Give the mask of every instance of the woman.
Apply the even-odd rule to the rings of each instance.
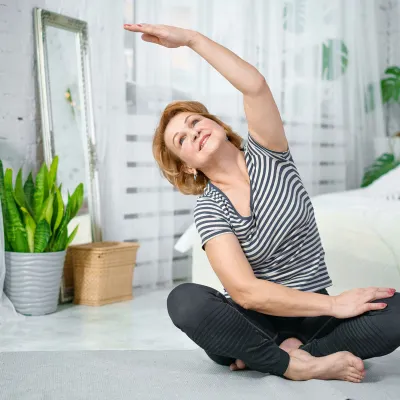
[[[289,150],[280,115],[264,77],[252,66],[227,49],[195,31],[162,25],[137,24],[124,26],[129,31],[142,33],[142,40],[170,48],[188,46],[202,57],[242,93],[249,134],[246,149],[241,149],[241,138],[198,102],[175,102],[166,107],[154,137],[153,146],[154,155],[165,177],[184,194],[200,194],[194,213],[196,225],[210,263],[226,290],[225,296],[210,287],[189,283],[180,285],[171,292],[167,300],[168,311],[173,323],[206,352],[211,359],[234,370],[248,368],[285,377],[292,380],[333,379],[361,382],[365,375],[363,359],[386,355],[400,346],[400,296],[394,289],[382,288],[355,289],[336,296],[329,296],[325,289],[331,285],[310,199],[302,183]]]

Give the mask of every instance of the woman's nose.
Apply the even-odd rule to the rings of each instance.
[[[199,132],[196,130],[192,130],[191,135],[193,141],[196,140],[199,135]]]

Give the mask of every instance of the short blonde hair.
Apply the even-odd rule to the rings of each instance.
[[[199,170],[195,181],[192,174],[185,172],[185,164],[174,154],[167,147],[165,141],[165,130],[171,119],[180,113],[187,112],[195,113],[214,121],[223,127],[230,142],[239,149],[241,149],[243,140],[238,134],[232,131],[231,127],[227,125],[214,115],[210,114],[205,106],[199,102],[193,101],[176,101],[167,105],[163,112],[159,123],[154,135],[152,148],[154,157],[162,173],[170,183],[176,187],[181,193],[189,195],[197,195],[202,193],[207,184],[208,178]]]

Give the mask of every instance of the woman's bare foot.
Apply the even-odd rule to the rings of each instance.
[[[364,379],[365,374],[363,361],[359,358],[348,352],[340,352],[324,357],[314,357],[305,351],[298,349],[290,351],[290,361],[289,366],[284,375],[286,378],[297,381],[300,380],[319,379],[324,380],[341,380],[359,383]]]
[[[242,370],[246,368],[246,366],[242,360],[237,359],[235,362],[230,365],[230,369],[231,371]]]
[[[279,347],[285,351],[289,353],[291,351],[295,349],[298,349],[303,343],[299,340],[296,338],[290,338],[285,340],[284,340]]]

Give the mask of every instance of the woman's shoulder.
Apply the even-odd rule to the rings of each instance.
[[[199,196],[198,197],[196,203],[196,208],[207,206],[210,206],[219,205],[221,200],[218,192],[209,182],[203,192],[204,193]]]
[[[248,136],[245,142],[244,147],[245,154],[249,156],[258,156],[267,157],[273,159],[277,161],[293,161],[289,147],[286,151],[280,152],[272,150],[262,145],[252,136],[250,132],[248,132]]]

